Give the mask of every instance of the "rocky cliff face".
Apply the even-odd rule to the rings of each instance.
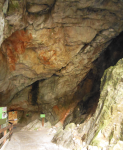
[[[8,105],[8,110],[37,111],[45,113],[48,119],[54,124],[60,120],[63,123],[66,117],[71,114],[79,101],[94,88],[94,81],[89,78],[83,83],[89,71],[94,67],[93,62],[95,61],[111,42],[113,38],[117,36],[123,29],[123,0],[99,0],[101,1],[93,0],[82,0],[78,1],[70,0],[69,1],[63,0],[44,0],[40,1],[36,0],[21,0],[23,1],[15,0],[7,1],[1,0],[0,3],[0,45],[1,43],[0,52],[0,105]]]
[[[101,85],[100,89],[101,91],[100,98],[96,112],[90,120],[90,122],[92,125],[89,130],[87,134],[88,138],[86,139],[88,144],[89,143],[102,147],[106,147],[112,149],[117,149],[119,146],[121,150],[123,145],[122,132],[123,119],[122,112],[122,93],[123,89],[122,80],[122,71],[123,73],[122,67],[123,63],[123,59],[122,59],[115,65],[117,66],[113,66],[106,70],[103,76]]]
[[[123,59],[122,59],[114,66],[112,66],[106,70],[101,80],[101,85],[100,90],[101,92],[99,102],[96,111],[92,116],[88,115],[87,119],[85,119],[83,123],[77,126],[73,123],[70,124],[65,127],[65,130],[61,129],[57,132],[53,139],[53,142],[63,145],[68,148],[73,149],[80,149],[84,148],[90,150],[94,148],[99,150],[100,149],[121,150],[123,146],[123,134],[122,136],[123,130],[123,100],[123,81],[122,83],[123,74],[122,76],[123,70]]]

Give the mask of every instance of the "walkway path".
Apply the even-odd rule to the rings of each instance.
[[[48,129],[44,128],[40,131],[23,131],[15,132],[12,136],[11,141],[6,145],[5,150],[66,150],[65,148],[56,146],[55,144],[51,143],[52,137],[53,139],[53,134],[51,135],[46,134],[48,133]]]

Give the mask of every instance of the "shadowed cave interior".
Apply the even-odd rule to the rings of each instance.
[[[77,105],[71,113],[65,118],[63,126],[65,127],[68,123],[72,123],[73,122],[76,124],[80,124],[84,122],[84,120],[91,114],[92,116],[96,109],[100,95],[100,85],[102,76],[105,70],[111,66],[113,66],[117,63],[119,59],[123,58],[123,49],[122,51],[123,43],[123,32],[121,32],[117,37],[112,40],[110,44],[100,55],[93,63],[93,68],[89,71],[84,80],[83,80],[79,83],[77,87],[77,91],[74,94],[72,101],[69,102],[73,104],[76,99],[78,100],[78,104]],[[28,102],[35,106],[38,106],[38,114],[43,113],[45,113],[46,112],[42,110],[41,105],[40,103],[39,105],[37,99],[39,95],[39,82],[44,82],[46,79],[43,80],[34,82],[31,86],[31,87],[30,91],[28,95]],[[22,111],[15,108],[16,109],[12,109],[10,108],[11,111],[18,111],[18,116],[20,113],[21,119],[20,117],[19,123],[26,124],[35,119],[36,116],[38,118],[39,115],[33,116],[33,112],[37,114],[37,112],[26,111]],[[53,113],[54,117],[57,113],[57,107],[56,105],[55,110]],[[46,115],[45,122],[50,121],[49,118],[48,119]],[[57,119],[55,122],[50,122],[54,124],[57,123]],[[55,75],[52,76],[57,77],[59,76],[54,74]]]

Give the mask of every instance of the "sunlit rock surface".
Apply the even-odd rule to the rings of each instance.
[[[91,147],[95,146],[99,149],[106,149],[117,150],[122,149],[123,143],[123,134],[122,136],[123,130],[123,84],[122,80],[123,76],[123,59],[122,59],[114,66],[112,66],[106,70],[101,80],[101,85],[100,90],[101,92],[99,102],[96,111],[92,116],[90,114],[88,117],[82,124],[76,126],[72,123],[66,126],[64,130],[62,129],[57,132],[53,139],[53,142],[59,144],[63,145],[68,148],[71,148],[71,144],[74,150],[75,149],[79,149],[76,147],[80,146],[82,148],[87,147]],[[67,135],[67,139],[63,137],[65,137],[65,135]],[[78,139],[78,143],[74,142]]]
[[[123,59],[122,59],[115,65],[117,66],[113,66],[106,70],[103,76],[101,83],[101,89],[100,87],[101,93],[99,103],[96,111],[94,115],[87,124],[90,122],[92,124],[87,134],[87,143],[90,143],[90,141],[92,145],[96,145],[100,147],[106,147],[112,149],[116,149],[116,144],[120,146],[121,150],[122,148],[122,140],[123,140],[122,136],[123,116],[123,91],[123,85],[122,81],[123,75],[122,76],[123,70]]]

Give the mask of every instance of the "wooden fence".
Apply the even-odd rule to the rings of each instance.
[[[0,140],[0,144],[3,143],[4,144],[5,143],[7,138],[9,137],[9,139],[10,139],[13,132],[13,125],[8,125],[7,127],[0,129],[0,133],[4,132],[2,133],[5,133],[2,135],[4,135]],[[9,131],[9,132],[6,131],[10,130]]]

